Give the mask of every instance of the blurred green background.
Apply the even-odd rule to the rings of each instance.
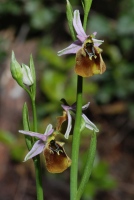
[[[56,52],[66,47],[72,42],[66,18],[66,1],[42,0],[2,0],[0,3],[0,39],[0,90],[1,94],[0,109],[0,174],[0,199],[11,200],[27,199],[30,200],[36,199],[35,194],[35,189],[34,174],[32,162],[22,163],[23,158],[27,152],[23,136],[18,134],[18,129],[22,129],[22,122],[21,113],[23,104],[26,100],[29,105],[29,109],[31,114],[31,105],[28,97],[15,82],[10,75],[10,65],[11,51],[14,50],[17,60],[21,63],[28,64],[30,54],[33,54],[37,76],[37,111],[38,115],[39,131],[43,132],[47,124],[52,123],[55,127],[56,117],[62,114],[60,99],[65,98],[71,104],[75,102],[76,96],[76,75],[74,72],[74,55],[58,57]],[[91,102],[87,115],[99,128],[97,154],[91,179],[85,190],[82,200],[88,200],[92,199],[99,200],[129,200],[134,199],[134,163],[133,159],[134,145],[134,106],[133,102],[134,94],[134,58],[133,54],[134,50],[134,0],[124,1],[126,0],[93,0],[86,31],[89,35],[97,30],[97,38],[105,41],[101,47],[103,51],[102,55],[107,67],[106,72],[102,75],[96,75],[93,77],[84,79],[84,87],[83,104]],[[44,171],[43,177],[46,199],[57,200],[69,199],[69,170],[59,175],[53,175],[46,172],[43,163]],[[86,151],[90,142],[90,134],[86,130],[82,135],[80,157],[80,176],[84,165],[86,158]],[[76,0],[72,0],[73,9],[79,9],[83,20],[83,13],[81,1]],[[71,150],[71,138],[64,147],[70,156]],[[5,188],[9,188],[8,192]]]

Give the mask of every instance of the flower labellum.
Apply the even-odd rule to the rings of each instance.
[[[71,164],[71,160],[67,155],[63,147],[64,143],[56,141],[55,138],[55,134],[54,129],[53,129],[51,124],[49,124],[46,129],[44,134],[37,133],[35,132],[20,130],[19,132],[25,135],[31,136],[33,137],[37,137],[38,139],[34,144],[33,146],[26,156],[25,155],[24,161],[26,161],[34,157],[43,152],[45,160],[45,164],[47,169],[50,173],[60,173],[66,170]]]
[[[102,74],[106,69],[106,67],[101,55],[102,49],[98,48],[100,47],[95,47],[91,36],[89,36],[89,40],[88,38],[84,43],[83,46],[76,54],[76,59],[75,70],[76,74],[77,74],[83,77],[87,77],[92,76],[96,74]]]
[[[50,173],[61,173],[67,169],[71,164],[71,160],[67,155],[63,147],[64,143],[59,142],[54,139],[51,140],[47,143],[45,148],[44,151],[45,164],[47,169]]]

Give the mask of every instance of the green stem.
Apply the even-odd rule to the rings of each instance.
[[[37,200],[41,200],[45,199],[43,197],[43,193],[42,178],[42,172],[40,160],[40,155],[38,155],[33,158],[35,168],[35,172],[36,186],[37,196]],[[33,128],[34,132],[37,132],[37,119],[36,110],[35,101],[32,97],[31,99],[32,103],[33,115]]]
[[[44,200],[43,196],[43,192],[42,179],[42,171],[40,163],[40,157],[38,154],[37,156],[33,158],[35,169],[35,173],[36,185],[37,199],[38,200]]]
[[[76,116],[74,130],[73,134],[72,149],[72,162],[71,166],[70,181],[70,192],[71,190],[70,196],[71,194],[70,200],[75,200],[77,192],[78,173],[78,162],[79,152],[80,136],[80,126],[81,122],[82,106],[82,92],[83,82],[83,78],[80,76],[78,76],[77,85],[77,101]]]
[[[96,136],[96,132],[94,131],[91,138],[90,146],[88,151],[87,160],[84,171],[80,185],[77,193],[77,198],[75,199],[80,200],[81,197],[85,188],[86,184],[87,184],[91,174],[92,170],[95,157],[96,149],[96,145],[97,141]]]
[[[36,133],[37,131],[37,116],[36,111],[35,100],[31,98],[32,102],[33,118],[33,129]]]

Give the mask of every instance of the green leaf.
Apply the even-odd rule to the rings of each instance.
[[[23,107],[23,124],[24,130],[25,130],[29,131],[30,129],[29,121],[28,110],[26,102]],[[26,135],[25,134],[25,139],[28,149],[30,150],[32,146],[32,138],[30,136]]]
[[[0,130],[0,141],[5,144],[7,145],[11,145],[16,142],[16,139],[13,134],[9,132],[4,130]]]
[[[96,146],[97,140],[95,131],[94,130],[91,138],[90,145],[88,152],[87,159],[85,167],[80,183],[77,193],[77,200],[79,200],[81,197],[87,184],[91,174],[93,167],[94,160],[95,158],[96,150]]]
[[[66,11],[67,18],[69,27],[71,34],[73,40],[77,39],[76,38],[73,26],[73,10],[71,5],[69,1],[70,0],[67,0]]]

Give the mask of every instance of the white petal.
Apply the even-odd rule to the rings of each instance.
[[[72,118],[69,111],[67,111],[68,120],[68,124],[67,129],[64,136],[67,140],[69,137],[69,136],[72,126]]]
[[[90,103],[89,101],[88,103],[83,106],[82,105],[82,110],[85,110],[89,107]]]
[[[84,119],[86,124],[86,128],[91,129],[89,130],[94,130],[95,132],[99,132],[99,130],[94,123],[93,123],[87,118],[85,114],[82,114],[83,119]]]
[[[98,47],[99,46],[104,42],[104,40],[100,40],[92,38],[93,42],[94,42],[94,46]]]
[[[23,80],[23,83],[29,86],[30,86],[34,83],[33,80],[30,69],[27,65],[23,64],[22,65]]]

